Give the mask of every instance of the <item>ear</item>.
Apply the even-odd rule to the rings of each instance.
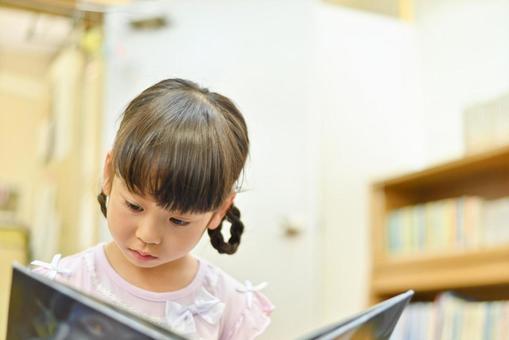
[[[235,197],[236,197],[236,193],[232,193],[224,202],[219,208],[219,209],[215,211],[210,220],[207,226],[208,229],[212,230],[217,229],[223,219],[229,208],[233,205]]]
[[[109,151],[106,156],[106,157],[103,170],[103,180],[102,189],[104,193],[108,196],[110,195],[111,191],[114,174],[113,168],[111,151]]]

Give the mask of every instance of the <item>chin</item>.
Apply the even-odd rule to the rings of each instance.
[[[162,263],[152,264],[148,264],[132,263],[136,266],[140,268],[155,268],[160,266],[161,264]]]
[[[151,261],[146,263],[142,261],[137,261],[133,259],[129,258],[128,257],[128,261],[133,265],[140,268],[154,268],[160,266],[162,263],[160,261],[156,260]]]

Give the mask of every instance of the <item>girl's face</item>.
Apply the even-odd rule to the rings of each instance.
[[[166,210],[158,205],[153,198],[138,195],[129,191],[128,187],[121,178],[115,175],[109,178],[106,170],[105,172],[106,184],[104,188],[105,193],[109,196],[107,210],[107,221],[113,239],[120,250],[128,261],[138,267],[152,268],[175,261],[184,257],[194,248],[207,228],[216,229],[233,201],[233,194],[217,211],[202,213],[182,214],[178,212]]]

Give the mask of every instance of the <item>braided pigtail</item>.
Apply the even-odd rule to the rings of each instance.
[[[208,228],[208,234],[209,234],[212,246],[221,254],[234,254],[239,246],[241,240],[241,236],[244,230],[244,226],[240,219],[241,214],[238,208],[232,205],[228,210],[223,220],[218,227],[212,230]],[[224,240],[222,232],[221,234],[222,225],[225,219],[231,223],[230,232],[231,235],[227,243]]]
[[[99,201],[101,211],[105,218],[107,215],[107,197],[105,193],[101,190],[100,194],[97,197],[98,203]]]

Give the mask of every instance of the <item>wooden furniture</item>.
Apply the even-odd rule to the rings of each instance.
[[[74,0],[22,0],[24,1],[16,0],[0,0],[0,6],[16,9],[26,10],[35,12],[60,16],[65,16],[70,17],[75,16],[78,14],[82,15],[83,20],[94,23],[100,22],[103,20],[101,11],[97,11],[96,8],[90,9],[81,2]],[[84,4],[87,5],[86,1]]]
[[[12,226],[0,226],[0,310],[0,340],[5,338],[7,322],[9,297],[11,282],[11,277],[12,273],[11,266],[14,261],[18,262],[21,264],[26,264],[28,257],[28,234],[26,230],[20,227]]]
[[[439,293],[446,290],[456,290],[484,300],[509,299],[509,244],[490,248],[481,248],[476,250],[460,249],[449,249],[438,252],[399,256],[389,255],[386,249],[387,240],[386,223],[386,216],[394,209],[447,198],[473,195],[488,199],[500,198],[509,195],[509,146],[495,150],[474,155],[439,165],[417,172],[377,182],[372,187],[372,263],[370,295],[371,302],[374,303],[408,289],[416,290],[416,300],[431,300]]]
[[[357,10],[361,10],[389,16],[401,19],[402,20],[410,22],[414,20],[414,6],[415,8],[414,0],[386,0],[382,1],[378,0],[370,1],[348,0],[323,0],[327,3],[353,8]]]

